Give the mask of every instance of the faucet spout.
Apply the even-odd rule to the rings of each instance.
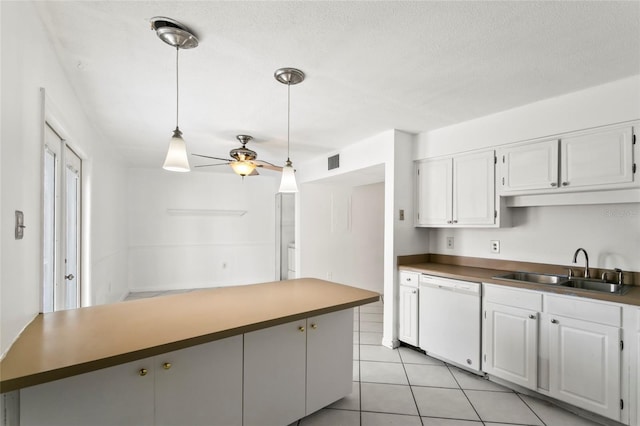
[[[585,266],[584,275],[585,279],[590,277],[589,268],[589,262],[588,255],[585,249],[581,248],[579,248],[575,251],[573,259],[573,263],[577,263],[577,258],[578,254],[582,251],[584,253],[585,261]]]

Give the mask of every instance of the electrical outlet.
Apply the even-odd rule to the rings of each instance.
[[[449,249],[453,249],[454,247],[454,237],[453,237],[449,236],[451,237],[446,237],[446,247]]]
[[[494,253],[500,253],[500,241],[498,240],[492,240],[490,241],[491,245],[491,252]]]
[[[399,212],[399,219],[400,221],[404,221],[405,219],[404,209],[400,209]]]

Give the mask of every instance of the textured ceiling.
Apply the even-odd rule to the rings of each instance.
[[[273,79],[274,69],[287,66],[303,69],[308,80],[291,88],[291,156],[294,164],[392,128],[415,133],[437,128],[640,73],[640,2],[525,2],[427,2],[297,1],[293,2],[143,1],[38,1],[38,11],[90,119],[126,157],[131,166],[160,167],[175,123],[175,50],[159,40],[150,28],[149,18],[164,15],[186,24],[200,38],[200,47],[180,52],[180,126],[191,152],[224,157],[237,144],[234,135],[244,133],[256,137],[249,146],[258,152],[259,158],[282,164],[286,156],[286,87]]]

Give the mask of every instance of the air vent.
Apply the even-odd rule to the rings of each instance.
[[[339,154],[337,154],[328,158],[328,170],[339,168]]]

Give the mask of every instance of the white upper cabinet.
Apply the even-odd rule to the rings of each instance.
[[[453,189],[452,158],[445,158],[443,159],[432,159],[417,163],[417,213],[416,217],[418,226],[438,226],[452,224],[452,193]]]
[[[566,188],[619,184],[633,182],[633,127],[623,127],[589,133],[572,137],[562,138],[561,143],[561,187]]]
[[[590,191],[608,189],[620,189],[634,185],[634,135],[632,125],[608,127],[562,135],[554,139],[528,142],[506,146],[498,150],[499,166],[498,193],[506,195],[516,195]]]
[[[497,152],[502,175],[500,184],[502,192],[550,189],[558,187],[559,141],[556,139],[526,144],[505,148]]]
[[[421,160],[417,163],[416,226],[432,227],[465,226],[495,226],[496,222],[495,173],[495,158],[493,150],[436,159]]]
[[[453,157],[453,223],[460,225],[493,225],[495,221],[495,155],[493,150]]]

